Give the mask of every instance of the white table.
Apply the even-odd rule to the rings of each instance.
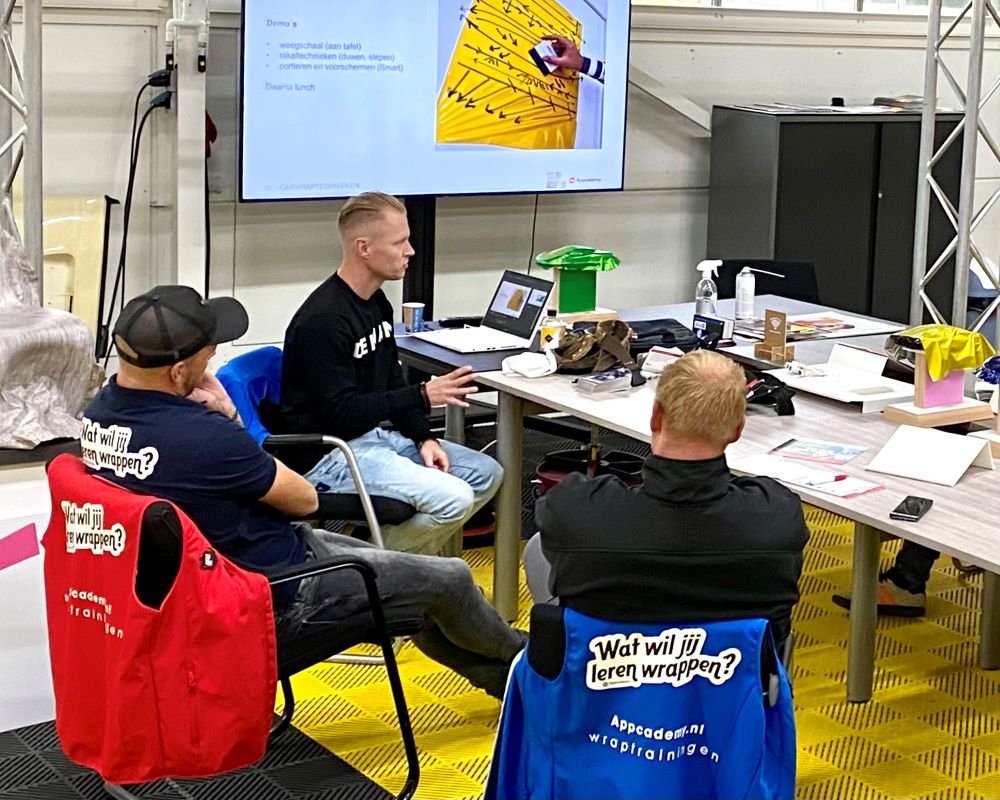
[[[980,666],[992,669],[1000,667],[1000,580],[1000,548],[995,527],[977,522],[982,519],[1000,519],[1000,474],[973,467],[954,488],[869,472],[863,469],[896,428],[876,415],[863,415],[848,406],[799,393],[795,398],[796,415],[778,418],[770,407],[750,406],[744,436],[726,452],[733,455],[765,452],[792,437],[828,439],[867,445],[869,450],[837,470],[883,484],[885,489],[848,499],[790,486],[804,501],[851,519],[855,524],[847,690],[848,701],[870,700],[874,670],[874,648],[880,531],[942,551],[985,569],[981,629]],[[648,443],[654,383],[632,390],[627,394],[589,396],[574,389],[571,377],[555,375],[532,380],[492,372],[478,375],[478,382],[499,392],[498,458],[508,476],[521,475],[523,419],[525,414],[555,409]],[[506,480],[498,491],[494,599],[498,611],[509,620],[516,616],[521,504],[520,481]],[[935,502],[931,511],[918,524],[891,520],[888,513],[908,494],[930,497]]]

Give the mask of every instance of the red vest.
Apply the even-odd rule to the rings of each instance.
[[[185,514],[175,507],[182,526],[182,557],[178,575],[158,611],[141,603],[134,591],[143,514],[156,498],[135,494],[88,473],[77,458],[61,454],[49,466],[48,479],[53,505],[50,522],[43,539],[49,643],[56,704],[56,727],[64,751],[72,760],[92,768],[111,783],[140,783],[168,777],[201,777],[240,768],[258,760],[264,753],[275,701],[276,649],[271,595],[265,576],[243,571],[216,552]]]

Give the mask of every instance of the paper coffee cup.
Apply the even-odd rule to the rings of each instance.
[[[548,320],[542,324],[540,331],[540,342],[542,349],[554,349],[559,347],[564,330],[568,327],[562,320]]]
[[[402,304],[404,326],[407,332],[418,332],[424,330],[424,312],[425,304],[421,302],[407,302]]]

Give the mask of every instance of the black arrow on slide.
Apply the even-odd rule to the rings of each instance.
[[[458,88],[469,74],[468,70],[466,70],[453,87],[449,88],[447,95],[449,98],[457,92]]]

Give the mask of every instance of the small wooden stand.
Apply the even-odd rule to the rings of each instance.
[[[918,351],[915,355],[915,393],[913,402],[889,404],[884,410],[884,417],[887,421],[925,428],[946,426],[988,419],[994,415],[988,403],[963,397],[964,371],[954,372],[939,381],[934,381],[929,375],[924,354]]]
[[[757,343],[754,348],[754,356],[756,359],[768,361],[776,363],[786,363],[795,359],[795,350],[794,346],[788,346],[771,348],[762,343]]]
[[[987,419],[993,416],[988,403],[967,397],[963,402],[955,405],[923,408],[912,402],[887,405],[883,412],[885,420],[899,424],[905,424],[923,428],[940,427]]]
[[[794,359],[794,346],[787,346],[787,335],[786,314],[779,311],[765,310],[764,340],[754,346],[754,358],[770,361],[776,363],[785,363]]]

